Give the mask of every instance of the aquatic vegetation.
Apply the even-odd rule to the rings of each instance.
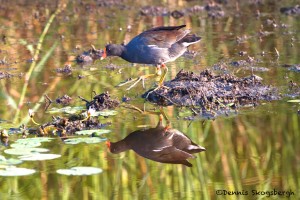
[[[66,144],[74,144],[72,145],[82,143],[91,144],[100,143],[105,141],[108,140],[104,138],[92,137],[75,137],[77,138],[73,138],[65,139],[64,142]]]
[[[10,146],[13,148],[19,149],[23,148],[27,149],[26,148],[36,147],[41,146],[43,142],[49,142],[55,138],[39,137],[34,137],[36,138],[31,138],[19,139],[15,141]]]
[[[75,134],[78,135],[93,135],[98,136],[104,134],[109,133],[112,131],[110,130],[100,129],[97,129],[93,130],[88,130],[76,131]]]
[[[99,168],[93,167],[89,167],[82,166],[78,167],[73,167],[69,169],[59,169],[56,171],[58,174],[72,176],[85,176],[98,174],[102,172],[103,170]]]
[[[9,158],[8,159],[6,158],[2,155],[0,155],[0,166],[7,165],[17,165],[22,163],[22,160],[19,159]]]
[[[42,153],[49,152],[50,150],[45,148],[29,147],[25,148],[21,147],[22,148],[12,148],[4,150],[4,151],[6,154],[15,155],[26,155],[31,154]]]
[[[230,197],[217,195],[217,191],[248,191],[249,195],[229,196],[240,199],[265,199],[267,195],[253,196],[251,191],[292,190],[291,199],[299,199],[299,161],[300,149],[299,92],[300,78],[299,74],[300,22],[297,15],[295,1],[286,0],[276,1],[267,0],[249,1],[212,1],[209,6],[206,1],[135,1],[121,0],[51,1],[43,2],[34,0],[13,2],[2,0],[0,16],[1,27],[0,44],[0,130],[2,134],[0,149],[0,169],[13,177],[1,177],[0,199],[125,199],[217,199]],[[205,147],[207,151],[196,154],[196,158],[188,160],[194,167],[156,162],[142,157],[131,151],[115,154],[110,153],[105,141],[119,141],[135,130],[152,129],[158,118],[148,114],[159,111],[159,106],[141,98],[142,94],[156,86],[153,81],[146,81],[144,90],[140,84],[129,92],[115,86],[128,78],[152,73],[152,66],[130,64],[119,59],[99,60],[107,43],[125,44],[137,34],[155,26],[175,26],[184,24],[196,34],[202,37],[202,42],[194,45],[181,57],[169,64],[165,84],[173,80],[181,69],[198,75],[208,68],[214,75],[206,79],[216,81],[223,76],[245,79],[237,89],[231,79],[224,79],[224,94],[243,90],[248,83],[255,81],[263,86],[277,89],[277,93],[272,90],[259,100],[248,101],[242,107],[237,101],[224,99],[221,93],[208,99],[210,90],[205,90],[208,104],[203,111],[196,101],[191,100],[195,96],[202,96],[202,92],[179,81],[177,87],[171,89],[179,101],[190,100],[190,105],[171,105],[163,108],[174,129],[186,134],[193,142]],[[55,171],[64,169],[71,170],[70,174],[77,174],[70,168],[79,166],[94,167],[104,171],[90,176],[62,175]],[[278,93],[282,100],[263,99]],[[24,150],[28,148],[46,148],[45,152]],[[28,114],[30,108],[34,112],[35,125]],[[54,155],[57,159],[39,160],[49,155]],[[57,69],[64,67],[61,72],[71,72],[71,75],[57,73]],[[30,175],[26,177],[18,177],[20,170]],[[29,159],[38,156],[37,160],[23,161],[18,158]],[[138,108],[139,112],[129,108],[129,104]],[[161,92],[168,92],[171,88],[164,87]],[[64,10],[56,14],[57,6]],[[96,109],[93,113],[87,114],[90,108]],[[194,76],[182,76],[188,80]],[[83,175],[94,170],[89,168]],[[245,95],[246,99],[257,97]],[[215,108],[225,112],[216,113]],[[187,93],[186,99],[180,95]],[[205,111],[209,117],[203,118]],[[38,141],[45,137],[47,141]],[[280,196],[271,196],[274,200]]]
[[[57,154],[51,154],[39,153],[35,153],[33,154],[28,154],[20,156],[18,158],[23,161],[37,161],[46,160],[50,160],[54,159],[59,158],[62,156]]]
[[[11,176],[15,177],[20,176],[25,176],[33,174],[37,171],[33,169],[22,168],[14,167],[15,166],[11,166],[9,167],[5,167],[4,169],[0,169],[0,176]]]

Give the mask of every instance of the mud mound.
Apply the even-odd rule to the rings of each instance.
[[[246,105],[256,105],[261,100],[269,101],[272,100],[279,99],[278,93],[275,87],[263,85],[260,77],[253,75],[242,79],[230,74],[215,75],[210,70],[206,70],[198,74],[181,70],[174,79],[164,84],[164,87],[154,90],[150,90],[143,94],[142,97],[153,103],[164,106],[168,105],[185,106],[190,106],[198,109],[202,111],[220,111],[227,107],[235,108]]]

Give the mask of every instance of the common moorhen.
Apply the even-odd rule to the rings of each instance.
[[[138,130],[131,133],[123,139],[117,142],[113,142],[107,141],[107,145],[111,153],[118,153],[126,151],[131,149],[141,156],[161,163],[182,164],[192,168],[192,164],[187,161],[187,159],[196,157],[191,154],[200,152],[206,149],[196,144],[189,138],[186,135],[175,129],[173,129],[168,125],[164,127],[162,123],[162,116],[160,116],[160,119],[156,127],[145,130]]]
[[[179,57],[184,54],[188,46],[197,42],[202,38],[190,33],[190,30],[183,30],[181,29],[187,25],[182,25],[180,26],[163,26],[150,29],[143,32],[135,37],[126,45],[110,44],[105,47],[104,52],[101,58],[102,59],[108,56],[118,56],[131,63],[150,64],[157,66],[157,70],[155,74],[151,74],[142,76],[120,85],[119,86],[126,84],[130,82],[137,81],[132,85],[127,90],[131,89],[134,86],[141,80],[157,75],[162,74],[159,83],[159,87],[163,85],[163,82],[168,69],[165,64],[165,63],[176,60]],[[163,73],[161,74],[160,67],[164,69]]]

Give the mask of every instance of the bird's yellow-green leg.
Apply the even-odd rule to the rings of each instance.
[[[170,127],[171,125],[171,123],[169,119],[165,113],[162,106],[161,108],[160,106],[160,112],[163,117],[166,121],[167,122],[167,126]]]
[[[164,64],[161,65],[161,66],[163,69],[163,74],[162,72],[161,77],[159,81],[158,86],[159,87],[163,86],[163,84],[166,74],[168,71],[168,69],[166,65]]]
[[[151,91],[147,93],[149,94],[146,95],[146,99],[147,99],[149,95],[162,87],[167,88],[169,87],[163,86],[163,84],[164,80],[167,72],[168,72],[168,69],[166,65],[164,63],[163,65],[162,63],[161,68],[163,68],[163,74],[162,72],[161,77],[160,79],[157,87]]]
[[[154,74],[143,75],[137,78],[133,79],[130,80],[123,83],[121,83],[118,85],[117,85],[118,87],[123,86],[129,83],[134,82],[130,87],[125,90],[130,90],[132,88],[138,83],[141,81],[143,81],[143,88],[145,88],[144,84],[144,80],[151,77],[155,76],[159,76],[161,74],[161,70],[160,67],[157,67],[156,69],[156,73]]]

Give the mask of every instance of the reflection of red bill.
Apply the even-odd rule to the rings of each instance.
[[[106,143],[107,147],[110,149],[111,144],[109,140],[107,140]]]
[[[107,57],[106,50],[106,48],[104,48],[103,53],[101,57],[101,61],[102,60]]]

